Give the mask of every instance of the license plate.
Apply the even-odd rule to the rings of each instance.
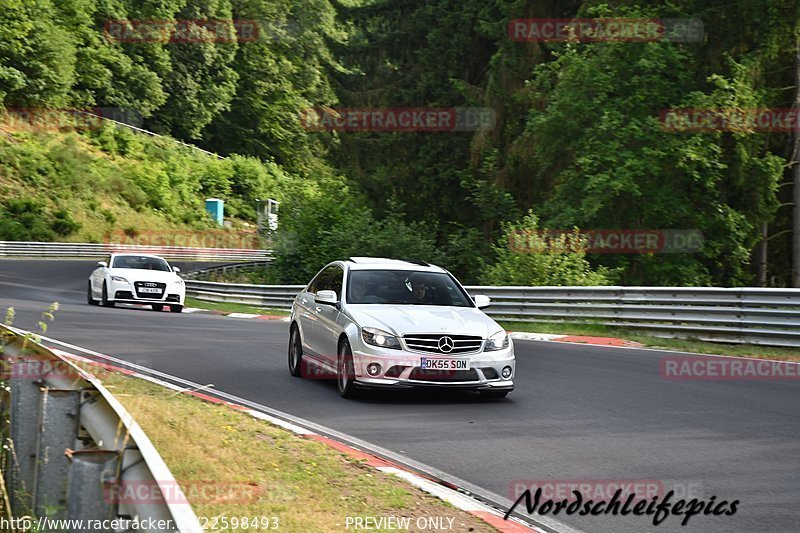
[[[145,293],[149,293],[160,294],[162,290],[158,288],[142,287],[140,289],[139,287],[139,292]]]
[[[420,369],[445,370],[469,370],[469,361],[465,359],[426,358],[421,358],[421,362]]]

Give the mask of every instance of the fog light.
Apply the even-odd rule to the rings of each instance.
[[[506,366],[502,369],[501,374],[504,379],[508,379],[511,377],[512,373],[512,369],[510,366]]]
[[[377,363],[370,363],[367,367],[367,372],[372,376],[376,376],[380,374],[381,370],[381,366]]]

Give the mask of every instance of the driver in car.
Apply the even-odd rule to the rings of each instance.
[[[427,286],[419,281],[413,284],[412,292],[411,296],[413,304],[424,304],[428,303],[426,298],[427,294]]]

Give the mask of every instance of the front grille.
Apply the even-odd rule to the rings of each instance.
[[[166,286],[166,283],[146,282],[136,281],[134,285],[137,297],[147,299],[162,299]],[[158,289],[158,292],[143,292],[142,288],[154,289]]]
[[[447,382],[470,381],[478,381],[478,375],[476,369],[464,370],[444,370],[422,369],[416,366],[410,374],[409,379],[414,380]]]
[[[403,337],[409,349],[414,351],[450,355],[464,354],[468,353],[477,352],[482,348],[483,340],[480,336],[464,335],[436,334],[411,334]],[[444,337],[449,337],[452,341],[453,347],[451,351],[443,351],[439,348],[440,342]]]

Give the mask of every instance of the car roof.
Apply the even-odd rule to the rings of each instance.
[[[344,261],[348,266],[350,270],[400,270],[438,272],[445,272],[445,270],[439,266],[416,260],[403,260],[373,257],[352,257]]]
[[[162,257],[157,255],[133,252],[118,252],[110,254],[112,258],[119,256],[126,256],[147,257],[161,259],[167,261]]]

